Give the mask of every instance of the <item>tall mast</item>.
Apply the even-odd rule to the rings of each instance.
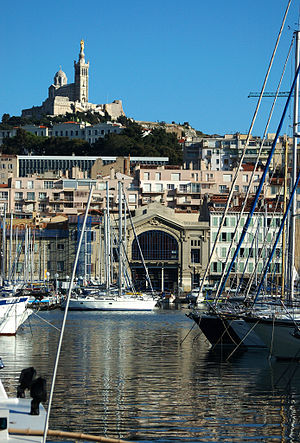
[[[283,301],[285,294],[285,281],[286,271],[285,267],[286,267],[285,261],[286,243],[286,223],[283,228],[282,239],[282,268],[281,289],[281,298]],[[284,165],[285,163],[284,178],[284,191],[283,210],[283,214],[285,213],[287,204],[287,180],[288,158],[288,137],[286,137],[285,142],[285,160]]]
[[[296,180],[297,174],[297,144],[298,136],[299,112],[299,75],[296,80],[294,91],[294,99],[293,122],[293,144],[292,165],[291,188],[294,186]],[[295,257],[295,227],[296,219],[295,221],[296,209],[296,198],[294,198],[292,205],[290,219],[290,235],[289,250],[290,266],[289,270],[290,284],[290,300],[293,300],[294,296],[294,279]],[[299,42],[300,38],[300,31],[296,31],[295,34],[296,45],[295,50],[295,71],[297,70],[299,63],[299,54],[300,46]]]
[[[118,278],[119,284],[119,296],[123,295],[122,294],[123,270],[122,267],[122,259],[123,261],[122,252],[122,234],[123,236],[122,229],[122,184],[120,180],[118,183],[119,204],[119,280]]]
[[[4,282],[5,278],[6,260],[6,208],[4,208],[3,222],[2,227],[2,285]]]

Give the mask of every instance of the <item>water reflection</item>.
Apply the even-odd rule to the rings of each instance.
[[[187,335],[193,323],[180,311],[164,311],[154,313],[70,313],[68,320],[58,373],[50,424],[50,428],[86,432],[140,441],[182,441],[211,442],[227,441],[234,442],[249,441],[297,441],[299,430],[299,402],[300,382],[298,365],[285,362],[269,361],[266,351],[237,352],[228,360],[226,350],[211,351],[208,344],[195,328]],[[39,375],[51,379],[58,338],[58,332],[36,318],[31,318],[31,322],[15,337],[0,337],[1,354],[6,366],[1,372],[6,387],[11,394],[15,394],[19,373],[24,367],[35,366]],[[60,311],[43,312],[43,317],[58,327],[61,323],[62,315]]]

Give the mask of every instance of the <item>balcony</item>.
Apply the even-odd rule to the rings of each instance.
[[[61,202],[74,202],[74,200],[73,196],[61,196],[59,200]],[[57,199],[56,201],[58,201]]]
[[[142,196],[143,195],[160,195],[165,193],[165,190],[164,189],[159,191],[157,190],[153,190],[147,191],[143,189],[141,191]]]

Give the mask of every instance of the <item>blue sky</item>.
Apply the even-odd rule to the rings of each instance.
[[[32,0],[28,2],[17,0],[3,4],[0,21],[2,48],[0,114],[20,115],[22,109],[41,104],[46,97],[56,71],[62,66],[70,83],[74,81],[73,61],[78,59],[80,40],[84,38],[86,59],[90,61],[89,100],[94,103],[103,103],[121,98],[126,115],[137,120],[161,121],[181,123],[187,121],[195,128],[209,134],[220,133],[247,132],[257,100],[248,98],[248,92],[260,90],[287,4],[287,0],[194,0],[110,1],[92,0],[85,2],[74,0],[43,2]],[[271,92],[275,89],[299,15],[299,2],[294,0],[290,9],[274,69],[267,90]],[[261,114],[253,132],[261,136],[271,100],[265,98]],[[284,99],[280,99],[277,110],[269,132],[275,132],[279,116],[284,105]],[[283,88],[288,90],[293,68],[289,65]],[[290,119],[288,117],[282,132],[289,132]]]

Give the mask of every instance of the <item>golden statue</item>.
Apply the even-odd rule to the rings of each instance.
[[[84,50],[84,41],[82,38],[80,42],[81,52],[85,51]]]

